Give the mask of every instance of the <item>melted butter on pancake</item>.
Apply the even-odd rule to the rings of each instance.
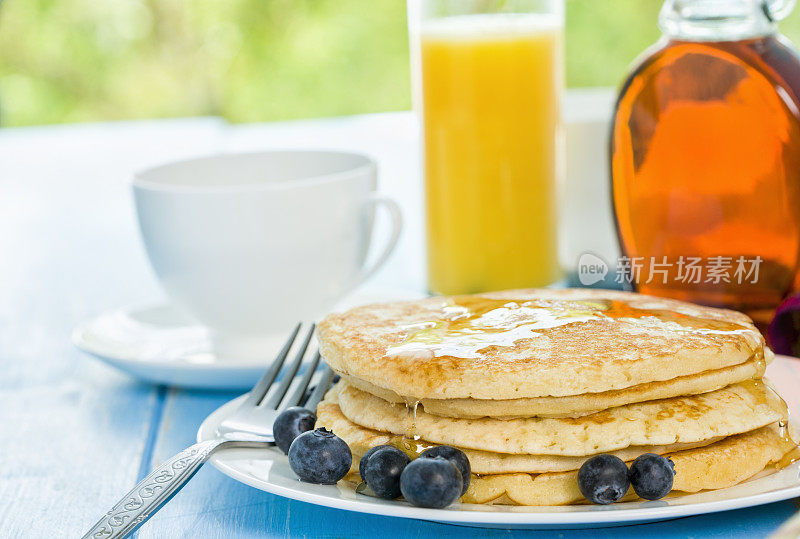
[[[521,300],[488,298],[481,296],[455,296],[442,300],[440,319],[405,325],[403,329],[409,332],[404,341],[388,348],[385,355],[425,358],[440,357],[452,357],[464,359],[477,359],[481,350],[494,346],[508,347],[539,332],[565,325],[605,319],[618,320],[636,325],[666,329],[677,333],[720,334],[753,333],[752,328],[738,323],[694,316],[673,310],[640,308],[621,300],[599,299],[562,301],[554,300]]]

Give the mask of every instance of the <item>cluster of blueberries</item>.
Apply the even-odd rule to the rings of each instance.
[[[623,460],[613,455],[605,454],[597,455],[585,461],[579,470],[577,479],[579,488],[585,498],[595,504],[611,504],[621,499],[628,491],[631,486],[639,497],[649,500],[657,500],[663,498],[672,490],[675,473],[674,464],[670,459],[651,453],[645,453],[634,460],[629,469]]]
[[[461,450],[450,446],[435,446],[424,451],[413,462],[404,451],[390,445],[379,445],[371,448],[359,461],[359,475],[376,496],[386,499],[396,499],[402,495],[409,503],[419,507],[442,508],[453,503],[465,493],[469,485],[471,470],[468,458]],[[349,472],[352,462],[352,452],[344,441],[325,428],[313,429],[316,419],[312,411],[299,407],[293,407],[282,412],[274,422],[273,431],[276,445],[288,455],[290,467],[302,481],[321,484],[335,484]]]
[[[452,504],[466,492],[469,485],[471,470],[469,460],[461,450],[450,446],[435,446],[424,451],[413,462],[406,453],[390,444],[372,447],[359,461],[359,474],[368,487],[380,498],[395,499],[401,495],[409,502],[418,507],[442,508]],[[302,481],[320,484],[335,484],[349,472],[352,464],[352,454],[348,444],[325,428],[314,429],[316,418],[312,412],[302,407],[292,407],[281,413],[274,422],[273,431],[276,445],[288,455],[290,467]],[[577,481],[582,495],[592,503],[605,505],[618,501],[626,494],[631,486],[639,497],[650,500],[657,500],[667,495],[672,489],[675,472],[671,459],[650,453],[639,456],[628,468],[624,461],[614,455],[604,454],[589,458],[579,469]]]

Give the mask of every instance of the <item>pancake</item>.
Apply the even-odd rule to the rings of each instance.
[[[559,505],[586,502],[577,487],[577,469],[586,457],[577,458],[527,455],[506,455],[465,449],[474,473],[469,488],[462,501],[468,503],[506,503],[524,505]],[[697,447],[686,446],[667,451],[651,447],[632,448],[614,454],[629,462],[645,452],[655,452],[671,457],[677,471],[673,491],[689,493],[732,486],[757,474],[771,464],[779,461],[797,446],[781,434],[776,423],[756,430],[728,437]],[[360,456],[370,447],[398,441],[396,436],[367,429],[354,424],[343,415],[335,401],[335,395],[330,394],[319,404],[317,426],[325,426],[347,442],[355,456],[351,472],[356,475]],[[529,462],[550,463],[554,467],[552,472],[540,473],[507,473],[526,457]],[[559,462],[568,464],[570,471],[558,471]],[[632,490],[624,500],[637,499]]]
[[[786,454],[794,448],[794,444],[781,437],[779,429],[774,425],[726,438],[713,444],[700,448],[675,452],[668,455],[675,464],[676,475],[674,479],[673,492],[694,493],[702,490],[726,488],[737,484],[759,473],[771,464],[779,462]],[[578,503],[586,503],[577,486],[577,471],[559,473],[531,474],[506,474],[479,476],[473,475],[467,492],[462,498],[463,503],[509,503],[532,506],[560,505]],[[623,500],[637,499],[632,489]]]
[[[621,406],[578,418],[462,419],[445,417],[429,414],[420,405],[413,420],[414,433],[429,442],[498,453],[575,456],[584,456],[637,446],[700,442],[722,436],[728,436],[756,429],[785,418],[787,414],[786,404],[762,382],[744,382],[701,395],[672,398]],[[374,430],[403,435],[407,433],[410,425],[409,413],[405,405],[393,404],[351,386],[343,379],[331,391],[338,391],[338,403],[345,417],[354,423]]]
[[[426,449],[435,445],[422,440],[410,441],[394,435],[365,428],[353,423],[343,415],[336,401],[335,391],[319,404],[317,411],[317,427],[326,427],[346,442],[351,449],[354,457],[351,471],[356,472],[361,457],[372,447],[385,444],[391,444],[406,452],[413,458]],[[515,455],[460,448],[468,457],[473,472],[477,474],[506,474],[516,472],[542,473],[577,470],[587,457],[568,457],[553,455]],[[693,444],[673,444],[661,446],[653,446],[631,447],[611,453],[626,461],[632,460],[644,453],[661,454],[708,445],[722,438],[717,438]]]
[[[317,327],[320,350],[327,363],[336,371],[411,399],[522,399],[551,396],[558,397],[607,392],[727,368],[763,357],[764,340],[747,316],[737,312],[694,305],[684,302],[623,292],[578,289],[558,290],[524,290],[370,305],[327,316]]]
[[[750,379],[758,379],[763,376],[767,361],[752,360],[742,364],[665,381],[643,384],[620,390],[561,397],[538,397],[523,399],[490,400],[468,399],[422,399],[420,403],[428,413],[446,417],[467,418],[491,417],[499,419],[526,417],[579,417],[593,412],[627,404],[708,392]],[[348,375],[342,375],[350,385],[390,402],[405,404],[406,399],[393,392]],[[769,361],[773,356],[769,349],[764,349]]]

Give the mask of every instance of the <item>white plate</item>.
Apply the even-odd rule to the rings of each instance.
[[[582,506],[530,507],[457,504],[445,509],[427,509],[414,507],[405,502],[384,500],[357,493],[350,487],[339,485],[318,485],[300,482],[289,467],[287,458],[276,448],[261,450],[232,450],[221,452],[211,458],[212,464],[225,474],[248,485],[274,494],[309,503],[357,512],[470,526],[533,529],[568,529],[611,526],[650,522],[754,506],[800,496],[800,462],[796,462],[780,471],[747,481],[731,488],[704,492],[657,501],[619,503],[606,506],[588,505]],[[233,411],[242,396],[215,410],[202,424],[197,435],[198,442],[214,438],[217,425]]]
[[[261,362],[242,362],[222,361],[213,354],[207,329],[181,311],[166,303],[142,307],[120,309],[104,313],[76,328],[72,336],[73,343],[81,350],[135,377],[148,382],[173,386],[206,389],[249,390],[263,373],[268,365],[284,344],[288,334],[275,335]],[[369,302],[419,298],[422,294],[402,290],[368,289],[351,295],[335,308],[341,310]]]

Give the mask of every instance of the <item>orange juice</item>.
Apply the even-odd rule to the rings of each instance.
[[[468,293],[509,288],[548,285],[559,278],[556,239],[557,136],[561,85],[561,20],[550,14],[493,14],[489,15],[462,15],[425,21],[420,28],[419,47],[426,188],[428,270],[430,290],[445,294]]]

